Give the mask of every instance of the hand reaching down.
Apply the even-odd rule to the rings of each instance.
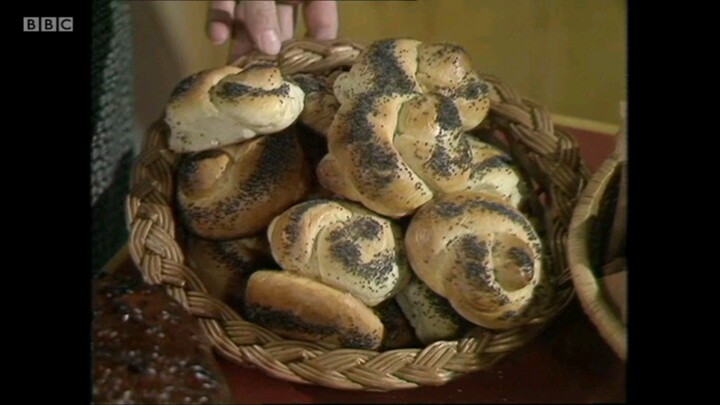
[[[309,37],[320,40],[335,39],[338,31],[338,10],[336,1],[318,0],[307,0],[273,1],[263,0],[245,1],[221,0],[211,1],[208,13],[207,36],[216,44],[222,44],[231,39],[231,45],[228,59],[230,62],[256,48],[266,54],[275,55],[280,51],[281,43],[294,37],[297,11],[301,7]]]

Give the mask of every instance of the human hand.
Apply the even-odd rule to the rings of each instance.
[[[325,40],[333,39],[337,36],[338,26],[338,11],[336,1],[316,0],[292,0],[280,1],[260,0],[246,1],[222,0],[210,2],[207,20],[207,34],[213,43],[221,44],[231,39],[229,61],[233,61],[252,50],[257,49],[267,54],[274,55],[280,51],[281,43],[294,37],[296,21],[295,17],[297,8],[301,6],[309,36],[316,39]]]

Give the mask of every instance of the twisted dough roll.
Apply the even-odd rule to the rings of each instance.
[[[380,348],[382,350],[411,347],[416,341],[414,332],[412,327],[408,320],[403,313],[395,299],[389,299],[372,309],[379,318],[383,324],[385,332],[383,338]]]
[[[237,309],[242,307],[242,301],[249,276],[265,262],[265,258],[270,256],[269,247],[263,235],[226,241],[215,241],[205,240],[191,236],[188,240],[186,253],[188,261],[195,268],[195,273],[205,286],[209,294]]]
[[[317,168],[318,178],[324,187],[346,198],[356,201],[381,214],[393,217],[401,217],[409,214],[432,198],[435,193],[459,191],[465,188],[472,175],[473,154],[463,134],[480,123],[489,110],[488,87],[470,67],[469,59],[462,48],[449,45],[427,45],[411,40],[390,40],[374,43],[348,73],[340,74],[334,85],[334,92],[341,104],[328,133],[328,153]]]
[[[325,342],[349,348],[370,349],[377,349],[383,340],[384,327],[377,315],[363,303],[348,293],[344,293],[319,282],[284,271],[272,271],[262,270],[256,272],[250,277],[245,296],[246,311],[248,320],[263,326],[286,338]]]
[[[250,64],[243,69],[233,66],[226,66],[197,73],[181,81],[173,91],[166,109],[165,120],[170,128],[169,148],[179,153],[203,151],[243,141],[261,134],[268,134],[280,131],[291,125],[303,110],[304,95],[301,89],[293,83],[285,80],[275,63],[263,61]]]
[[[417,40],[405,39],[389,39],[375,42],[360,56],[349,72],[340,74],[334,82],[334,94],[342,105],[358,97],[377,92],[388,94],[436,93],[449,98],[456,106],[462,122],[463,130],[468,131],[480,124],[487,114],[490,105],[489,96],[489,87],[472,68],[471,60],[463,48],[452,44],[425,44]]]
[[[280,133],[269,135],[216,149],[183,156],[178,167],[177,207],[183,222],[191,232],[206,239],[221,240],[233,239],[254,234],[266,227],[275,216],[302,199],[310,188],[312,177],[293,127]]]
[[[526,322],[541,299],[545,298],[543,278],[542,249],[540,239],[528,220],[511,205],[494,195],[474,192],[460,192],[441,196],[421,208],[412,219],[406,234],[406,248],[409,261],[417,276],[434,292],[448,299],[455,310],[466,319],[478,325],[491,329],[506,329],[518,326]]]
[[[466,134],[466,138],[472,152],[473,158],[472,171],[466,190],[492,193],[501,197],[518,209],[526,200],[529,194],[528,187],[513,164],[511,157],[497,147],[483,142]]]
[[[420,280],[413,276],[407,286],[394,298],[414,329],[415,334],[422,343],[426,345],[439,340],[450,340],[455,338],[459,335],[462,324],[462,318],[455,312],[446,299],[436,294],[431,290]]]
[[[282,268],[350,293],[369,306],[374,306],[395,295],[408,281],[410,274],[405,259],[401,229],[386,219],[353,204],[335,202],[327,200],[313,200],[301,203],[289,209],[274,219],[268,228],[268,237],[273,257]]]
[[[291,76],[291,79],[298,84],[305,94],[304,108],[300,116],[300,122],[307,126],[318,134],[326,137],[334,117],[340,105],[333,93],[332,84],[339,72],[328,77],[321,77],[316,75],[303,73]]]

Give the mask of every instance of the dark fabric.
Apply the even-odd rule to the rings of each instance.
[[[124,218],[124,201],[127,194],[130,164],[132,159],[133,131],[133,92],[132,27],[128,2],[115,0],[93,1],[92,26],[91,96],[92,100],[91,180],[92,230],[92,259],[93,271],[99,268],[121,248],[128,235]]]

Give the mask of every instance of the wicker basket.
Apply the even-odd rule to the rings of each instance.
[[[539,228],[547,243],[551,277],[558,293],[541,314],[523,327],[495,333],[472,333],[459,340],[436,342],[424,348],[395,349],[383,352],[329,347],[322,344],[285,340],[264,328],[246,321],[235,311],[207,294],[206,290],[186,261],[180,241],[182,232],[174,214],[174,172],[178,156],[166,148],[168,129],[160,119],[148,131],[143,149],[136,163],[126,208],[130,232],[129,251],[147,283],[166,285],[168,293],[196,317],[219,355],[239,365],[255,367],[277,378],[298,383],[312,384],[340,389],[382,391],[443,384],[466,373],[488,368],[502,358],[533,339],[575,296],[564,252],[567,230],[576,200],[588,177],[588,172],[580,157],[578,145],[573,138],[553,128],[548,111],[540,105],[522,98],[495,77],[484,77],[494,88],[491,111],[485,123],[473,133],[486,141],[504,144],[538,191],[534,206],[539,217]],[[351,42],[339,40],[328,42],[297,41],[286,44],[277,59],[285,73],[310,72],[322,74],[351,66],[363,48]],[[252,59],[268,57],[253,55],[237,61],[241,66]]]
[[[621,174],[624,164],[623,159],[616,153],[607,159],[595,174],[581,196],[572,219],[568,237],[568,260],[579,300],[585,312],[595,325],[602,336],[620,358],[625,361],[627,354],[627,338],[626,325],[622,318],[622,313],[605,283],[601,280],[601,268],[610,264],[619,263],[622,267],[625,261],[617,261],[610,263],[608,259],[600,256],[604,246],[608,245],[612,230],[607,229],[610,222],[607,218],[614,214],[622,179]],[[626,274],[616,274],[616,276],[626,276]],[[623,267],[622,272],[628,271]]]

